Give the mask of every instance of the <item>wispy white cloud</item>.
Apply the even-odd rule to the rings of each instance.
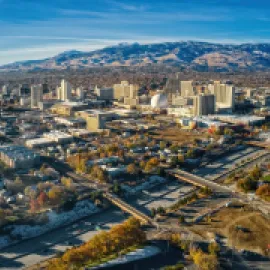
[[[127,4],[123,2],[120,1],[110,0],[105,1],[110,4],[114,7],[120,8],[121,9],[125,11],[133,11],[137,12],[144,11],[146,10],[148,6],[147,5],[143,5],[136,3],[138,4]]]
[[[64,15],[71,16],[69,17],[81,16],[81,18],[93,19],[96,23],[98,19],[102,19],[98,22],[107,22],[113,24],[119,23],[134,24],[141,24],[158,23],[163,24],[167,22],[176,21],[181,22],[200,22],[200,21],[204,22],[223,21],[232,21],[233,18],[230,13],[210,11],[202,12],[200,14],[192,12],[177,12],[171,13],[159,12],[155,12],[145,11],[137,13],[138,12],[125,15],[120,12],[116,11],[112,12],[106,12],[90,11],[75,9],[62,9],[58,11]]]

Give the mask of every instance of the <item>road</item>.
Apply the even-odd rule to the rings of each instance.
[[[201,168],[199,168],[193,171],[193,173],[208,180],[215,180],[219,177],[218,181],[220,181],[226,177],[226,172],[232,168],[236,168],[239,167],[234,165],[242,165],[240,161],[245,161],[249,158],[251,158],[259,154],[266,153],[266,152],[267,151],[252,147],[248,147],[248,148],[242,150],[238,152],[228,156],[224,157]],[[264,158],[259,158],[255,160],[248,163],[247,166],[249,167],[253,166],[262,160]],[[220,175],[224,175],[224,176],[220,178]],[[244,169],[245,165],[243,165]],[[270,157],[270,152],[269,155]]]
[[[96,214],[73,224],[52,231],[31,239],[23,241],[17,244],[0,250],[0,269],[20,269],[35,264],[52,257],[58,252],[64,251],[69,248],[75,245],[79,245],[93,237],[98,231],[95,230],[95,224],[100,223],[102,224],[102,229],[106,230],[113,226],[122,222],[128,217],[125,215],[119,209],[109,209],[101,213]]]
[[[263,151],[260,148],[248,147],[237,152],[219,159],[218,160],[207,165],[201,168],[195,169],[193,173],[201,177],[211,180],[217,177],[233,167],[236,164],[241,164],[241,161],[253,156]]]

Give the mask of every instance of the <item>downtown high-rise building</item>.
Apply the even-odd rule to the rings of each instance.
[[[32,85],[31,88],[31,108],[35,108],[38,107],[40,101],[41,102],[43,98],[43,87],[40,83],[39,85]]]
[[[180,84],[180,92],[182,97],[187,97],[194,96],[195,93],[194,92],[193,82],[191,81],[181,81]]]
[[[235,88],[233,85],[220,83],[220,81],[215,81],[213,85],[209,85],[209,91],[213,94],[215,95],[217,109],[230,109],[231,111],[234,110],[235,102]]]
[[[121,83],[119,84],[115,84],[113,85],[114,93],[114,99],[129,98],[135,98],[137,95],[138,97],[139,86],[135,84],[129,84],[129,82],[127,81],[121,81]]]
[[[215,113],[215,96],[211,94],[199,94],[201,95],[194,96],[194,104],[193,102],[194,110],[194,114],[195,116],[199,116],[213,114]]]
[[[72,95],[71,96],[72,92],[72,89],[71,84],[67,81],[63,79],[61,82],[61,86],[57,88],[57,97],[58,99],[63,101],[70,100]]]
[[[10,93],[10,89],[9,85],[3,85],[2,90],[2,94],[4,95],[8,95]]]

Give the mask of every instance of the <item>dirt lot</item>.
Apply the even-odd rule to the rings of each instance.
[[[262,254],[266,254],[266,250],[269,243],[270,245],[270,222],[265,218],[258,212],[254,211],[247,206],[242,207],[234,208],[225,208],[220,211],[212,216],[212,220],[193,226],[194,231],[198,233],[203,236],[206,236],[206,231],[212,232],[216,234],[228,238],[228,245],[232,246],[232,245],[238,249],[244,249],[256,252]]]
[[[210,135],[206,132],[204,131],[184,130],[176,127],[174,128],[169,128],[165,130],[155,131],[155,135],[154,133],[152,137],[158,139],[162,139],[168,141],[172,141],[174,142],[186,144],[187,143],[191,143],[195,140],[193,139],[201,139],[206,138]]]

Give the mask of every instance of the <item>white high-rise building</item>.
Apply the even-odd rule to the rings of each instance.
[[[184,97],[194,96],[194,92],[193,83],[192,81],[181,81],[180,84],[181,92],[181,96]]]
[[[32,85],[31,88],[31,108],[35,108],[38,107],[39,102],[41,102],[43,97],[43,87],[40,83],[39,85]]]
[[[10,93],[10,89],[8,85],[3,85],[2,90],[2,94],[5,95],[9,94]]]
[[[84,98],[84,92],[82,87],[78,87],[76,90],[76,96],[81,100],[85,99]]]
[[[61,86],[57,89],[57,95],[58,99],[62,100],[63,101],[72,99],[71,98],[72,88],[70,83],[67,81],[63,79],[61,82]]]

